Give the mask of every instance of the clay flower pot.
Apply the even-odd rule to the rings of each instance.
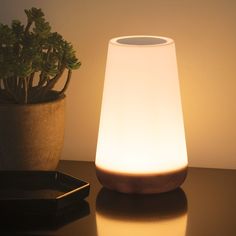
[[[53,170],[56,168],[59,161],[63,145],[64,137],[65,104],[65,97],[63,97],[53,101],[35,104],[0,104],[0,170]]]

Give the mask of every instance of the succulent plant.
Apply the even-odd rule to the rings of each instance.
[[[0,103],[13,103],[26,104],[43,102],[52,99],[51,95],[54,94],[54,99],[63,95],[67,88],[71,78],[72,70],[78,69],[81,64],[75,54],[72,44],[63,39],[61,35],[56,32],[51,32],[51,28],[48,22],[44,19],[44,14],[41,9],[33,8],[25,11],[27,18],[27,24],[24,26],[19,20],[13,20],[11,26],[5,25],[0,23]],[[54,91],[53,89],[58,80],[62,77],[63,73],[67,73],[66,81],[64,87],[59,91]]]

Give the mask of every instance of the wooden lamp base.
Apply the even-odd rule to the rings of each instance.
[[[126,193],[149,194],[159,193],[166,192],[173,190],[179,187],[184,181],[186,177],[187,173],[187,167],[169,172],[158,174],[126,174],[108,171],[100,168],[96,166],[96,173],[99,180],[102,185],[107,188],[120,192]]]

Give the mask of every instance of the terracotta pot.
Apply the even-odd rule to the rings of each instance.
[[[44,103],[23,105],[15,104],[0,104],[0,170],[53,170],[56,168],[59,161],[63,145],[64,137],[65,104],[65,96],[56,100]]]

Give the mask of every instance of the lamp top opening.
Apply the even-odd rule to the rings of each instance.
[[[160,46],[170,44],[175,42],[170,38],[159,36],[152,36],[140,35],[136,35],[134,36],[126,36],[114,38],[110,40],[110,43],[122,46]]]

